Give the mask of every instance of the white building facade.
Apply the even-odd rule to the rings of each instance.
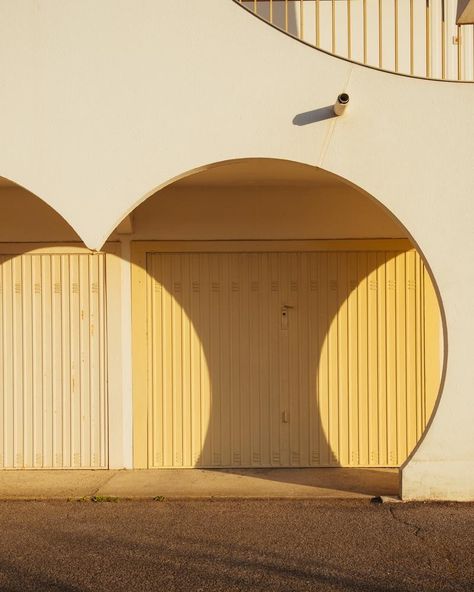
[[[470,2],[383,2],[383,13],[371,2],[270,2],[125,0],[0,2],[0,214],[0,465],[5,469],[41,468],[306,467],[400,467],[400,495],[405,499],[474,499],[474,366],[473,362],[474,208],[472,204],[474,116],[473,28]],[[336,117],[332,106],[342,92],[350,97],[345,113]]]

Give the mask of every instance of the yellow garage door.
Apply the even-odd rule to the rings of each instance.
[[[107,467],[104,281],[104,256],[88,254],[79,249],[72,253],[58,247],[58,251],[0,255],[0,425],[2,429],[0,441],[0,466],[6,468],[84,468]]]
[[[403,241],[306,243],[307,245],[271,244],[272,252],[244,252],[253,245],[233,245],[235,252],[153,252],[152,246],[142,246],[141,264],[136,266],[135,307],[136,311],[135,362],[136,456],[137,465],[155,467],[396,466],[402,463],[418,441],[430,416],[439,386],[439,313],[433,288],[419,255]],[[219,250],[225,245],[212,245]]]

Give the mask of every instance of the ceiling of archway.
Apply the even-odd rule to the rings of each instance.
[[[214,166],[206,170],[188,176],[175,182],[175,186],[203,187],[216,186],[250,186],[254,185],[277,186],[305,186],[317,184],[327,186],[340,184],[342,182],[337,177],[319,168],[283,160],[261,159],[237,161]]]

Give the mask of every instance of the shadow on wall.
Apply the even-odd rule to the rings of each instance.
[[[293,118],[293,124],[297,126],[303,126],[337,117],[334,111],[334,105],[328,106],[312,110],[298,114]]]
[[[416,251],[375,251],[238,253],[148,253],[147,258],[148,290],[149,384],[153,385],[149,398],[149,467],[173,466],[228,467],[235,471],[242,467],[354,467],[400,466],[419,440],[431,414],[437,392],[427,394],[422,375],[430,363],[437,367],[437,360],[426,360],[421,289],[428,277]],[[369,481],[361,483],[355,475],[346,479],[346,488],[365,492],[375,472],[366,467],[360,474]],[[258,471],[259,478],[279,479],[278,472]],[[430,354],[438,355],[438,343]],[[280,475],[288,481],[288,472]],[[301,478],[294,473],[295,484]]]

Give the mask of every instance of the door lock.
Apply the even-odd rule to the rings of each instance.
[[[281,329],[285,330],[288,329],[288,310],[294,308],[293,306],[287,305],[286,304],[281,306]]]

